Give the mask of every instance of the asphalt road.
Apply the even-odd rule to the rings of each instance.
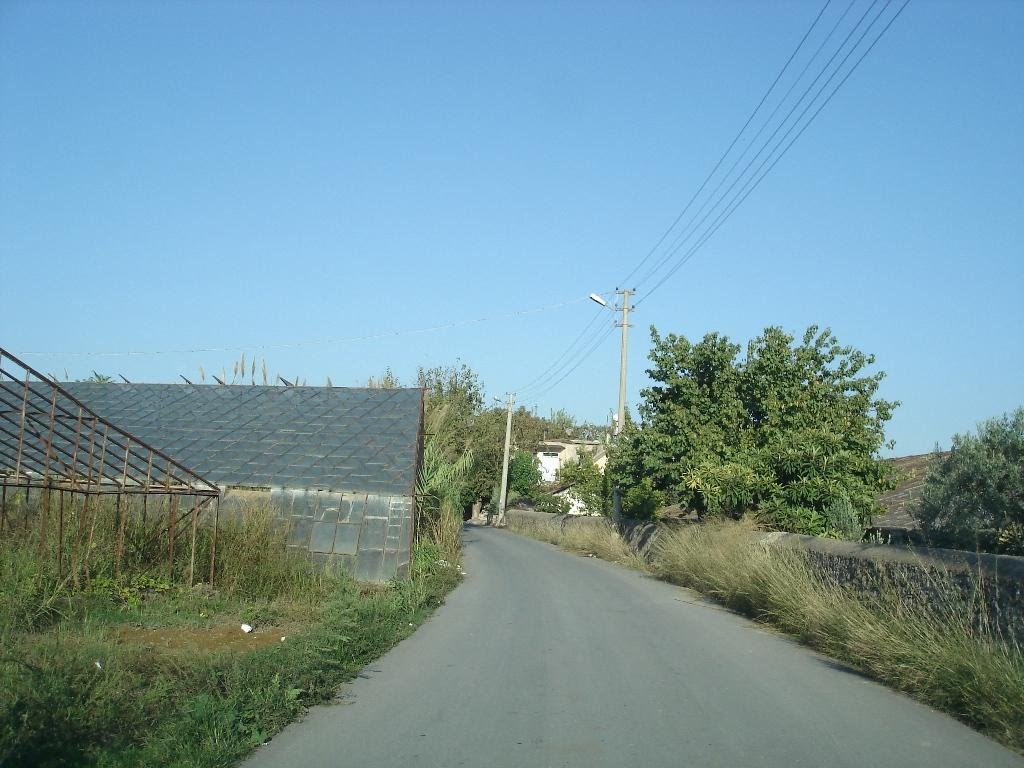
[[[903,697],[748,621],[701,601],[696,595],[596,559],[578,557],[504,531],[469,526],[466,533],[466,579],[419,632],[372,665],[341,693],[338,704],[316,708],[257,751],[246,766],[291,766],[540,768],[557,766],[675,768],[766,766],[913,767],[1024,766],[1024,760],[952,719]]]

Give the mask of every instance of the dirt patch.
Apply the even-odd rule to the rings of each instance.
[[[113,633],[114,640],[121,644],[142,646],[170,652],[205,653],[228,650],[246,652],[277,643],[284,642],[300,628],[296,626],[276,626],[256,628],[250,633],[243,632],[238,623],[231,623],[208,628],[198,627],[168,627],[154,628],[122,627]]]

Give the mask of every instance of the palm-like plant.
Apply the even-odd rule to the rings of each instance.
[[[463,518],[461,500],[464,487],[473,463],[472,451],[466,447],[454,461],[442,449],[448,442],[453,425],[447,408],[441,407],[428,414],[422,462],[416,488],[421,535],[436,544],[442,555],[450,560],[456,559],[460,549]]]

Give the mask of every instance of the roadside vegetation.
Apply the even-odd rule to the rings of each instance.
[[[338,685],[414,630],[459,580],[457,561],[443,559],[441,546],[427,539],[416,544],[412,581],[378,586],[361,585],[342,574],[313,570],[305,557],[285,550],[284,534],[261,507],[246,511],[221,531],[221,578],[215,589],[201,583],[192,588],[169,582],[159,569],[126,571],[118,580],[99,575],[77,592],[41,560],[32,541],[4,539],[0,583],[0,764],[14,766],[85,765],[124,766],[151,765],[230,766],[311,705],[332,698]],[[243,633],[242,623],[255,628]]]
[[[1003,635],[982,602],[964,601],[961,590],[949,577],[935,576],[927,591],[903,583],[898,590],[881,585],[870,600],[813,569],[800,552],[762,543],[754,535],[757,526],[751,521],[720,520],[662,530],[648,562],[632,551],[610,524],[560,524],[558,520],[538,521],[510,515],[509,529],[582,554],[590,554],[646,571],[663,580],[694,589],[739,612],[780,629],[816,649],[953,716],[1011,748],[1024,753],[1024,657],[1019,638]]]
[[[885,444],[884,427],[897,404],[876,396],[884,372],[870,372],[875,358],[840,343],[830,330],[810,326],[799,340],[772,326],[747,344],[745,356],[740,345],[715,332],[694,343],[673,333],[663,337],[653,328],[648,374],[655,384],[641,392],[640,424],[627,423],[609,464],[613,483],[623,487],[623,513],[628,516],[648,520],[659,507],[674,504],[704,516],[739,518],[752,514],[771,529],[844,538],[859,532],[878,510],[876,496],[894,484],[893,472],[878,454]]]
[[[926,539],[931,545],[1024,556],[1024,407],[979,425],[977,434],[954,435],[950,452],[938,456],[930,462],[921,500],[911,512],[920,524]]]
[[[72,545],[51,534],[41,544],[37,525],[16,523],[38,518],[20,496],[8,496],[9,523],[0,536],[0,766],[231,766],[314,704],[332,699],[341,684],[416,629],[460,580],[462,495],[474,455],[456,434],[450,404],[436,397],[428,402],[424,458],[417,486],[419,516],[410,579],[381,585],[359,584],[343,573],[314,567],[306,555],[286,548],[287,532],[269,504],[255,502],[220,521],[215,585],[204,583],[203,568],[194,568],[194,587],[184,575],[193,571],[180,549],[173,569],[168,568],[166,546],[149,546],[143,522],[131,515],[126,539],[131,542],[118,573],[107,553],[116,528],[114,506],[94,508],[88,549],[80,557],[77,584],[65,567],[60,572],[52,548],[64,546],[64,563]],[[211,544],[211,529],[199,526],[196,562],[207,563]],[[72,537],[80,510],[69,509],[67,530]]]

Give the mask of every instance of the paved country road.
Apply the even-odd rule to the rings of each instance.
[[[466,579],[417,633],[367,668],[363,676],[344,688],[339,705],[318,707],[257,751],[246,766],[287,766],[543,768],[556,766],[674,768],[765,766],[942,767],[1024,766],[1024,760],[952,719],[860,677],[794,643],[704,602],[691,593],[599,560],[579,557],[498,529],[466,527]]]

